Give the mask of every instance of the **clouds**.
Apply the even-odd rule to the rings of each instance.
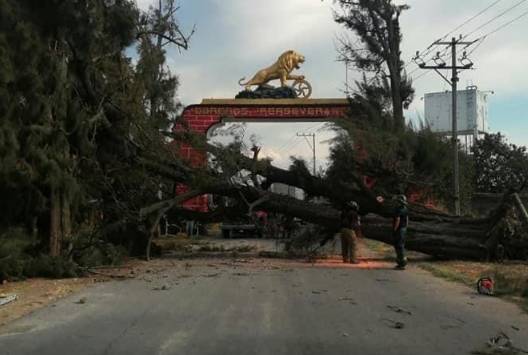
[[[141,9],[146,10],[150,7],[149,6],[153,4],[154,0],[135,0],[137,4],[137,6]]]
[[[528,49],[525,34],[528,29],[528,16],[513,23],[485,39],[470,57],[475,63],[474,69],[461,72],[459,87],[463,89],[466,85],[475,85],[484,90],[493,90],[495,94],[490,101],[490,123],[492,130],[508,130],[512,132],[510,138],[514,143],[528,145],[528,123],[526,119],[528,108],[528,73],[525,69],[528,56]],[[402,16],[402,28],[404,32],[403,52],[405,60],[411,58],[415,51],[425,49],[430,43],[456,28],[493,3],[495,1],[469,0],[463,2],[450,0],[435,1],[407,0],[412,8]],[[473,32],[466,40],[473,40],[496,29],[528,10],[528,3],[506,12],[510,8],[519,2],[516,0],[503,0],[449,35],[448,38]],[[448,86],[436,73],[432,72],[415,80],[414,85],[416,89],[417,97],[407,114],[408,117],[423,116],[423,102],[419,99],[427,92],[450,90]],[[411,74],[415,78],[425,72],[420,69]],[[408,70],[413,71],[417,65],[409,65]],[[488,22],[490,23],[476,31],[474,30]],[[493,21],[492,19],[502,13],[505,14]],[[469,54],[476,46],[474,46],[467,49]],[[524,111],[524,117],[519,111]]]
[[[189,29],[193,24],[197,24],[197,32],[192,38],[190,50],[181,54],[175,49],[169,50],[168,55],[175,64],[173,71],[181,76],[181,87],[179,91],[184,104],[198,103],[205,97],[233,97],[240,89],[237,82],[241,77],[253,75],[256,70],[272,64],[281,53],[288,49],[294,49],[304,54],[307,59],[301,70],[312,84],[314,91],[313,95],[319,97],[339,97],[343,95],[340,91],[343,86],[344,74],[344,67],[335,61],[336,55],[334,40],[339,27],[333,22],[330,4],[326,2],[308,0],[271,0],[267,1],[243,0],[207,0],[198,2],[189,0],[181,2],[180,19]],[[141,0],[139,4],[145,9],[151,2],[146,0]]]
[[[245,145],[249,148],[252,143],[252,136],[256,136],[255,143],[261,147],[260,157],[267,157],[273,159],[273,165],[283,168],[288,168],[291,163],[291,156],[299,157],[311,164],[312,160],[312,151],[307,142],[302,137],[298,137],[296,133],[303,133],[305,134],[316,133],[316,141],[317,169],[326,167],[329,154],[329,145],[327,141],[335,137],[336,133],[328,128],[325,122],[303,122],[288,123],[266,122],[245,123],[242,130],[239,129],[239,133],[243,131]],[[224,135],[213,136],[211,141],[225,144],[231,140],[231,137]],[[226,131],[238,125],[237,123],[227,123],[221,128]]]
[[[481,87],[494,90],[508,95],[519,90],[528,90],[528,72],[522,69],[528,51],[524,34],[528,27],[528,18],[525,18],[488,37],[471,56],[475,64],[476,70],[464,71],[462,75],[462,83],[471,82]],[[405,37],[404,44],[404,55],[408,60],[416,50],[422,50],[435,40],[465,22],[478,12],[493,2],[471,1],[464,2],[464,6],[457,5],[454,1],[431,1],[426,4],[422,1],[411,0],[412,9],[402,18],[402,25]],[[496,16],[502,13],[518,1],[504,0],[500,4],[490,9],[454,32],[447,37],[470,33]],[[528,3],[524,8],[513,10],[468,36],[467,40],[476,39],[514,18],[521,12],[528,9]],[[415,83],[419,92],[439,91],[443,88],[438,82],[428,77]],[[476,47],[467,48],[468,54]],[[419,70],[413,75],[416,76],[423,71]],[[411,65],[411,70],[417,66]]]
[[[181,9],[178,16],[185,28],[190,29],[195,23],[198,31],[192,39],[190,51],[180,53],[173,49],[168,52],[171,70],[180,75],[181,83],[179,93],[184,104],[199,103],[202,98],[232,98],[240,89],[237,82],[240,77],[253,75],[255,71],[274,62],[278,55],[287,49],[294,49],[304,54],[307,60],[299,72],[305,74],[314,89],[313,97],[344,97],[345,67],[336,61],[335,38],[345,31],[333,21],[332,14],[333,1],[305,0],[180,0]],[[496,129],[506,127],[517,134],[516,143],[521,143],[521,132],[528,138],[528,123],[518,120],[519,115],[511,116],[509,111],[494,107],[515,97],[521,104],[525,113],[528,109],[528,73],[525,67],[528,62],[528,48],[525,35],[528,29],[528,15],[486,39],[472,55],[476,69],[461,73],[460,88],[470,84],[496,93],[491,100],[492,126]],[[410,4],[412,8],[401,15],[401,22],[404,39],[402,47],[402,57],[408,63],[417,50],[422,50],[435,40],[457,27],[494,2],[493,0],[396,0]],[[419,99],[427,92],[434,92],[449,89],[448,85],[433,72],[415,81],[416,99],[407,113],[408,118],[423,115],[423,102]],[[450,35],[467,34],[515,4],[519,0],[503,0]],[[474,33],[469,39],[477,38],[512,19],[528,9],[527,2]],[[352,69],[349,73],[351,83],[361,75]],[[153,0],[138,0],[138,4],[145,9]],[[418,69],[411,75],[416,79],[424,70]],[[407,67],[410,72],[417,67],[411,63]],[[517,124],[519,129],[510,129]]]

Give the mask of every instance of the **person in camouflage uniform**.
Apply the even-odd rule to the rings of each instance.
[[[359,205],[354,201],[347,203],[341,214],[341,229],[340,233],[341,237],[341,243],[343,262],[346,263],[358,263],[357,256],[357,238],[360,231]]]

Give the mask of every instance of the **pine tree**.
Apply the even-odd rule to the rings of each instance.
[[[375,80],[383,84],[387,77],[390,84],[387,93],[392,99],[393,128],[398,129],[403,129],[405,122],[403,109],[409,106],[412,101],[414,93],[411,82],[407,77],[404,68],[404,63],[401,58],[401,48],[402,36],[399,19],[402,12],[409,9],[409,5],[395,5],[392,0],[336,0],[342,9],[342,13],[335,12],[335,21],[356,34],[360,38],[358,42],[353,43],[347,39],[343,39],[340,51],[342,60],[351,63],[361,71],[373,73]],[[380,89],[386,89],[386,86],[380,86]]]
[[[165,51],[157,51],[158,60],[152,67],[159,74],[150,77],[142,72],[143,64],[136,68],[124,52],[140,39],[144,44],[151,34],[143,32],[148,23],[131,0],[108,1],[96,0],[61,1],[48,0],[1,0],[0,5],[0,157],[0,191],[2,198],[0,217],[0,232],[10,227],[23,225],[40,236],[51,255],[74,255],[80,227],[88,223],[97,224],[98,238],[121,243],[136,238],[145,239],[138,210],[146,204],[156,201],[160,186],[170,186],[163,176],[146,168],[145,161],[169,159],[173,156],[159,130],[168,128],[167,118],[176,112],[175,92],[178,80],[164,68]],[[174,11],[171,15],[164,36],[175,32]],[[147,98],[155,98],[153,106]],[[160,29],[152,24],[151,29]]]

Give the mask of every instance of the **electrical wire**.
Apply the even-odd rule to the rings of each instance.
[[[426,70],[426,71],[414,78],[412,78],[412,82],[414,83],[418,81],[424,77],[432,72],[432,70]]]
[[[451,34],[455,32],[476,18],[485,13],[485,12],[493,7],[502,1],[503,0],[496,0],[496,1],[466,21],[459,26],[442,37],[439,41],[443,40]]]
[[[467,24],[480,16],[495,6],[503,0],[496,0],[491,4],[471,17],[455,28],[447,33],[435,42],[437,42],[441,41]],[[433,43],[428,47],[424,50],[426,51],[422,56],[424,57],[430,54],[438,44]],[[522,0],[525,1],[527,0]]]
[[[465,54],[467,58],[468,57],[471,56],[482,44],[487,37],[485,36],[477,40],[478,42],[478,43],[470,52]],[[527,13],[528,15],[528,12]]]
[[[290,150],[293,148],[291,147],[287,147],[290,146],[288,145],[295,144],[296,140],[293,139],[297,137],[297,135],[295,134],[290,137],[290,138],[286,143],[280,146],[277,150],[277,152],[280,152],[286,150]],[[307,128],[301,131],[303,133],[305,133],[317,127],[325,124],[327,122],[318,122],[318,123]]]
[[[290,152],[292,150],[301,143],[304,141],[300,139],[296,141],[290,148],[285,151],[286,152]]]
[[[483,24],[479,26],[475,29],[462,37],[462,38],[466,38],[477,32],[479,30],[491,23],[495,21],[511,11],[518,7],[522,4],[526,2],[527,0],[521,0],[514,5],[510,7],[494,17],[487,21]]]
[[[464,54],[468,57],[471,56],[482,44],[488,37],[498,32],[508,26],[512,24],[522,18],[528,15],[528,11],[525,11],[520,15],[509,21],[505,23],[493,30],[483,35],[476,40],[478,42],[476,46],[468,53]],[[472,44],[465,47],[466,49],[475,43]]]
[[[521,0],[514,5],[510,7],[505,10],[479,26],[475,29],[467,34],[464,35],[460,38],[464,39],[468,37],[489,24],[500,18],[509,12],[513,10],[528,0]],[[503,0],[498,0],[493,3],[468,20],[464,24],[468,23],[496,5]],[[454,32],[463,26],[461,25],[454,30],[445,35],[430,46],[428,51],[421,56],[425,56],[424,57],[430,53],[436,47],[435,43],[442,40],[450,34]],[[510,22],[505,24],[499,28],[489,33],[489,35],[496,32],[522,17],[527,15],[528,13],[524,13]],[[450,47],[446,47],[441,51],[438,52],[438,57],[442,58],[446,54]],[[483,36],[482,35],[475,43],[480,40]],[[482,44],[483,40],[477,45],[479,46]],[[469,44],[466,48],[470,46]]]
[[[520,15],[509,21],[500,26],[484,35],[483,35],[477,39],[479,40],[483,40],[492,35],[496,33],[515,22],[524,17],[528,15],[528,11],[525,11]]]

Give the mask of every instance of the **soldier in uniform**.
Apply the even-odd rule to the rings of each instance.
[[[406,195],[396,195],[397,206],[395,209],[393,217],[393,229],[392,227],[394,245],[396,256],[397,265],[396,268],[400,269],[404,269],[407,263],[407,259],[405,256],[405,239],[408,225],[409,221],[408,217],[407,200]]]
[[[350,201],[345,206],[345,207],[341,213],[341,243],[343,262],[346,263],[358,263],[357,256],[357,238],[360,231],[360,218],[358,214],[359,208],[358,202]]]

